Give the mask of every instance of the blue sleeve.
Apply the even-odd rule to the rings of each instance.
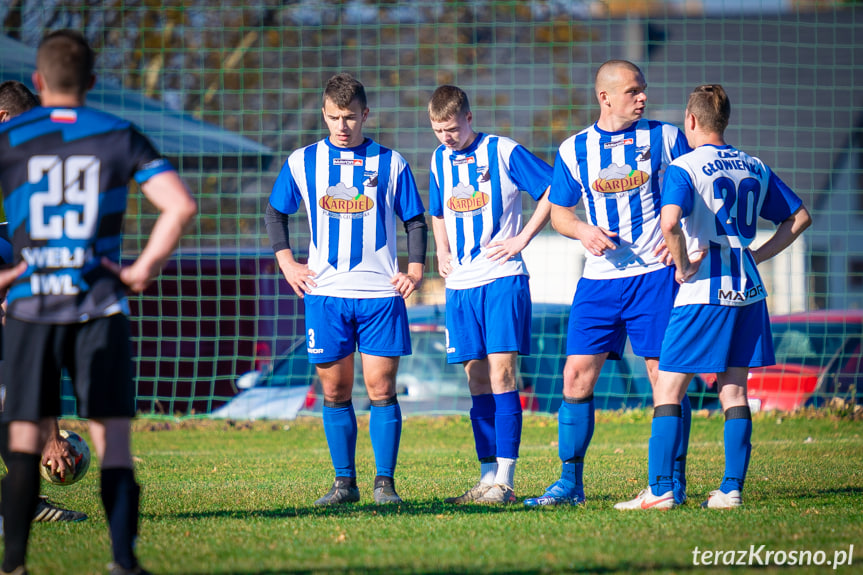
[[[174,171],[174,168],[168,160],[161,158],[145,164],[133,175],[134,179],[139,185],[144,183],[156,175],[166,172]]]
[[[396,182],[395,201],[395,212],[402,221],[406,221],[419,215],[423,214],[425,210],[412,173],[409,166],[405,163],[404,167],[398,175]]]
[[[430,194],[429,193],[430,206],[429,211],[432,216],[439,217],[443,217],[443,191],[439,185],[437,173],[434,168],[434,163],[437,159],[439,154],[435,153],[432,159],[432,167],[429,174],[430,182],[429,186]]]
[[[148,138],[135,129],[133,129],[130,136],[129,142],[130,148],[129,153],[134,165],[134,170],[133,179],[140,185],[157,175],[165,172],[174,171],[173,165],[167,160],[161,157]]]
[[[684,132],[678,129],[677,132],[677,136],[671,148],[670,155],[672,161],[677,158],[682,156],[692,151],[692,149],[689,145]]]
[[[770,171],[768,187],[765,196],[759,215],[763,218],[767,219],[778,225],[789,217],[802,206],[802,201],[780,178]]]
[[[545,162],[528,151],[523,146],[518,145],[513,150],[510,156],[510,172],[511,178],[518,188],[530,194],[535,200],[539,200],[551,183],[553,172],[552,168]]]
[[[549,199],[551,203],[565,207],[573,207],[578,203],[581,197],[583,190],[582,184],[572,177],[570,170],[558,152],[554,165]]]
[[[687,216],[692,212],[694,201],[695,189],[689,173],[681,167],[674,165],[670,165],[666,171],[664,183],[662,191],[662,206],[671,205],[676,205],[682,208],[683,217]]]
[[[274,185],[268,202],[278,211],[285,214],[292,214],[297,212],[301,198],[301,194],[290,170],[289,161],[285,161]]]

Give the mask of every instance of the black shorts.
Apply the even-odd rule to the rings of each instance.
[[[133,417],[135,413],[135,391],[132,375],[129,319],[124,315],[118,314],[77,324],[41,324],[25,322],[7,316],[4,349],[5,357],[15,359],[4,361],[3,376],[7,391],[3,421],[37,421],[46,417],[57,417],[61,415],[61,372],[64,367],[72,381],[77,403],[79,416],[89,418]]]

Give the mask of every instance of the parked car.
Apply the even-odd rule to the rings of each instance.
[[[461,413],[470,409],[471,401],[462,366],[447,364],[445,360],[445,333],[443,308],[435,306],[419,306],[408,309],[413,355],[401,357],[396,383],[397,392],[402,411],[406,413]],[[297,389],[304,390],[305,398],[301,408],[309,412],[320,412],[322,407],[322,390],[313,365],[309,363],[304,337],[293,338],[289,351],[264,368],[244,374],[236,381],[236,386],[243,391],[229,403],[212,413],[212,417],[239,417],[244,414],[249,418],[291,418],[297,414]],[[369,409],[370,404],[365,388],[359,357],[356,357],[353,402],[357,410],[364,411]]]
[[[206,250],[181,250],[167,262],[159,278],[142,294],[130,297],[132,345],[136,362],[137,408],[142,413],[207,413],[231,399],[238,391],[234,384],[236,374],[260,368],[285,351],[284,347],[304,332],[302,300],[296,297],[283,279],[271,250]]]
[[[467,412],[472,406],[463,368],[460,364],[447,364],[444,306],[424,305],[408,308],[413,350],[413,355],[401,358],[396,385],[402,411],[432,413]],[[569,306],[562,304],[534,304],[532,323],[532,355],[519,357],[519,385],[522,390],[522,403],[526,410],[556,412],[562,400],[562,373],[566,358],[565,345]],[[270,417],[274,414],[286,417],[297,407],[297,388],[306,390],[303,408],[308,411],[320,411],[322,401],[320,387],[313,366],[308,363],[304,338],[295,339],[290,351],[262,370],[245,374],[237,380],[237,388],[248,389],[230,403],[248,406],[249,417]],[[647,406],[653,402],[644,362],[628,348],[622,360],[606,362],[595,391],[597,409]],[[717,397],[697,376],[689,390],[694,408],[717,408]],[[354,403],[358,410],[368,409],[368,399],[366,395],[359,362],[356,361]],[[212,415],[219,417],[239,417],[229,404]]]
[[[770,367],[751,369],[748,383],[748,394],[751,400],[762,409],[792,410],[800,407],[825,405],[835,397],[863,405],[863,310],[823,310],[773,316],[771,322],[777,364]]]

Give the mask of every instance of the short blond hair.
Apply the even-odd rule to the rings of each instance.
[[[436,122],[442,122],[461,115],[465,115],[470,112],[470,106],[467,94],[461,89],[452,85],[442,85],[434,91],[428,105],[429,116],[431,121]]]

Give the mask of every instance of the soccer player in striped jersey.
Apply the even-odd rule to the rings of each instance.
[[[658,380],[654,388],[654,412],[648,462],[649,487],[632,500],[615,505],[617,509],[667,509],[675,506],[671,476],[674,456],[682,435],[679,402],[694,373],[716,372],[724,415],[725,472],[719,489],[712,491],[703,506],[709,508],[730,508],[739,507],[751,451],[752,421],[746,393],[749,368],[775,364],[765,289],[756,266],[786,249],[811,223],[811,217],[801,201],[761,160],[727,144],[724,137],[732,106],[722,85],[700,85],[690,95],[685,114],[685,133],[694,151],[674,161],[668,169],[662,200],[661,225],[668,249],[676,265],[676,279],[680,285],[661,351]],[[759,216],[779,226],[771,237],[758,249],[749,248],[755,236]]]
[[[400,154],[362,135],[369,112],[364,86],[344,72],[330,78],[324,91],[322,112],[330,136],[292,153],[283,166],[271,192],[265,220],[270,240],[283,275],[299,297],[304,298],[308,360],[315,365],[324,393],[323,424],[336,476],[331,490],[314,504],[329,505],[359,501],[355,460],[357,425],[352,400],[355,349],[361,353],[364,379],[371,403],[370,434],[377,469],[372,496],[377,504],[402,503],[393,485],[402,421],[396,394],[396,375],[400,356],[411,354],[411,348],[405,301],[422,282],[427,238],[424,208],[409,166]],[[311,232],[308,263],[299,263],[294,257],[288,238],[288,217],[304,203]],[[398,270],[396,255],[396,215],[405,223],[409,262],[406,274]]]
[[[39,100],[22,82],[11,80],[0,84],[0,123],[4,123],[21,114],[39,105]],[[61,436],[57,420],[54,418],[50,433],[42,452],[42,462],[51,467],[52,472],[64,477],[67,471],[72,469],[75,453],[67,439]],[[87,519],[87,515],[82,512],[60,508],[45,496],[40,495],[34,517],[35,522],[80,521]],[[13,249],[8,234],[5,212],[0,203],[0,267],[14,263]],[[0,453],[4,462],[8,455],[8,424],[0,422]],[[0,377],[0,411],[2,413],[5,396],[5,388]],[[3,326],[0,324],[0,375],[2,377],[2,342]],[[0,536],[3,531],[2,507],[4,503],[0,497]],[[0,318],[5,311],[0,307]]]
[[[520,253],[549,220],[548,188],[551,180],[551,167],[511,139],[473,131],[469,100],[463,89],[445,84],[435,90],[428,106],[431,126],[441,144],[433,154],[431,165],[430,210],[440,273],[446,281],[447,362],[464,364],[472,399],[471,419],[481,479],[463,495],[446,499],[450,503],[514,503],[514,473],[521,439],[522,409],[516,383],[516,356],[530,353],[531,304],[527,269]],[[538,202],[534,214],[522,228],[522,189]]]
[[[130,350],[127,290],[142,291],[158,273],[196,214],[197,205],[174,169],[130,122],[85,106],[86,94],[95,81],[92,51],[80,32],[61,30],[49,33],[39,44],[34,82],[43,104],[0,126],[0,180],[16,266],[0,274],[0,288],[9,287],[4,357],[16,359],[5,362],[3,378],[7,388],[4,421],[10,421],[8,475],[2,482],[5,535],[3,572],[26,573],[25,562],[28,537],[39,490],[39,460],[48,428],[60,414],[61,369],[69,371],[77,398],[78,415],[90,419],[90,438],[101,463],[101,498],[106,512],[113,551],[112,574],[146,574],[135,557],[140,489],[135,478],[130,444],[131,420],[135,413],[135,391]],[[132,177],[160,213],[144,250],[132,264],[121,268],[122,224]]]
[[[659,224],[662,173],[671,161],[690,151],[683,134],[677,127],[643,118],[647,99],[645,78],[637,66],[621,59],[605,62],[596,73],[595,92],[601,109],[598,122],[564,141],[556,158],[550,199],[552,226],[561,234],[581,241],[587,253],[584,273],[577,286],[571,310],[567,338],[567,359],[564,370],[563,399],[558,416],[559,456],[562,462],[562,476],[541,496],[524,500],[527,506],[578,504],[585,502],[583,480],[584,458],[594,431],[594,388],[606,359],[620,359],[628,334],[635,354],[644,357],[652,385],[655,381],[662,338],[671,310],[675,288],[673,268],[667,266]],[[677,495],[682,502],[685,498],[685,458],[687,442],[683,442],[676,464]],[[588,221],[580,220],[574,209],[582,201]],[[682,404],[688,417],[689,405],[687,397]]]

